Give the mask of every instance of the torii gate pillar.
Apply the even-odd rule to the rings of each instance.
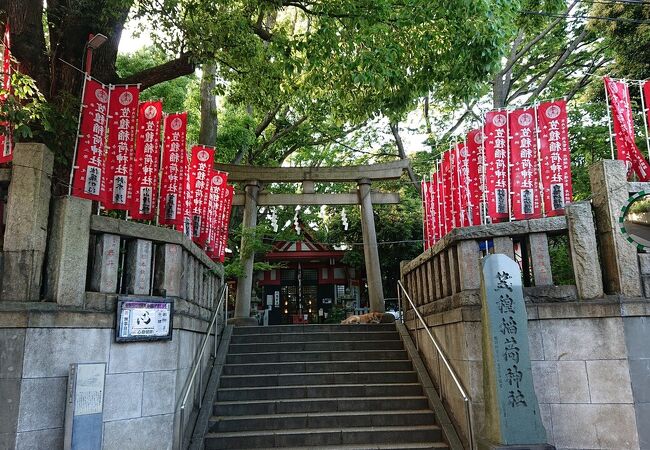
[[[238,280],[236,300],[234,322],[240,324],[257,324],[257,320],[250,318],[250,314],[253,274],[254,254],[248,255],[243,254],[240,256],[243,267],[243,274]],[[247,181],[245,188],[245,200],[243,218],[243,230],[254,228],[257,224],[257,216],[258,196],[260,187],[258,181]],[[242,236],[240,250],[246,247],[246,235],[244,232]]]
[[[382,281],[375,226],[370,186],[372,182],[366,178],[358,180],[358,189],[359,201],[361,208],[361,221],[364,247],[364,251],[370,308],[374,312],[384,312],[385,308]]]

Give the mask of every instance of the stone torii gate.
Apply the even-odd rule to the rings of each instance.
[[[410,163],[404,160],[381,164],[357,166],[300,168],[296,167],[260,167],[218,164],[215,168],[229,173],[228,182],[245,183],[244,193],[236,194],[232,205],[244,206],[243,228],[251,228],[257,225],[257,206],[300,205],[340,205],[359,204],[361,208],[361,218],[366,270],[370,307],[372,311],[384,312],[384,299],[373,211],[373,204],[396,204],[400,202],[399,194],[371,192],[372,181],[399,179]],[[234,322],[246,322],[250,316],[254,255],[241,259],[244,271],[238,282]],[[357,182],[357,193],[321,194],[314,192],[314,182]],[[260,192],[263,185],[270,183],[302,183],[302,194],[276,194]]]

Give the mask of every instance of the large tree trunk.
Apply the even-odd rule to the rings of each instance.
[[[218,121],[217,115],[216,102],[214,91],[216,84],[216,65],[211,63],[203,65],[203,74],[201,84],[201,124],[199,138],[199,144],[211,146],[215,145],[216,141]]]

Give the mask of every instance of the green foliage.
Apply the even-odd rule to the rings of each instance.
[[[334,306],[333,306],[329,313],[327,319],[325,319],[324,323],[331,324],[338,324],[346,318],[346,309]]]

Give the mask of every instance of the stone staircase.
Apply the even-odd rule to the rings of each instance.
[[[407,449],[448,449],[438,425],[394,324],[373,324],[369,325],[301,325],[235,328],[221,376],[204,444],[206,449],[278,448]]]

